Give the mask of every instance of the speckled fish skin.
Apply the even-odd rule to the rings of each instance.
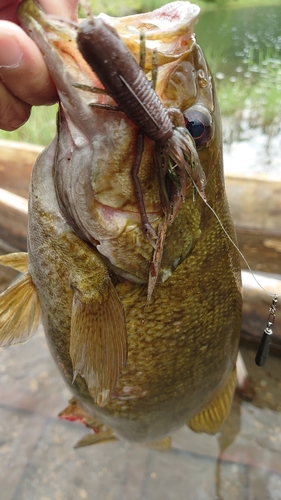
[[[41,155],[34,166],[30,191],[28,252],[29,256],[29,272],[38,293],[45,332],[51,352],[71,391],[86,410],[115,431],[118,436],[131,441],[148,442],[157,440],[186,424],[203,410],[209,407],[228,382],[235,367],[241,323],[241,287],[238,255],[203,200],[198,195],[194,203],[192,183],[187,190],[186,198],[172,226],[168,228],[159,279],[147,306],[147,279],[153,249],[143,235],[130,175],[135,152],[136,128],[123,113],[98,110],[89,106],[92,101],[111,103],[111,97],[93,94],[71,86],[75,82],[95,86],[101,86],[75,47],[75,30],[70,27],[55,29],[56,21],[47,21],[33,0],[24,0],[19,14],[23,24],[44,54],[51,75],[59,91],[60,111],[57,137]],[[206,192],[208,201],[217,213],[231,238],[236,240],[224,188],[220,117],[212,78],[200,48],[193,37],[193,25],[199,11],[190,8],[188,2],[176,2],[162,8],[162,14],[171,20],[175,5],[181,9],[190,9],[190,22],[187,14],[170,46],[186,46],[181,55],[167,53],[170,40],[162,26],[162,35],[155,29],[159,55],[158,95],[166,107],[174,106],[183,111],[199,101],[211,112],[214,124],[214,137],[198,154],[207,179]],[[85,284],[85,290],[94,289],[98,305],[105,286],[113,285],[122,304],[126,325],[128,356],[111,398],[105,406],[98,405],[90,393],[86,381],[79,373],[73,382],[73,366],[70,356],[70,334],[73,317],[73,300],[77,279]],[[154,160],[154,143],[146,139],[140,174],[146,208],[151,225],[156,230],[163,215]],[[134,55],[138,57],[138,33],[126,31],[126,26],[153,23],[153,13],[124,19],[111,20]],[[150,72],[151,42],[147,31],[147,60],[146,73]]]

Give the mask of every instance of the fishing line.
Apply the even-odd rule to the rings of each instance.
[[[273,293],[268,292],[261,284],[256,277],[245,257],[234,241],[232,239],[226,230],[218,216],[214,209],[209,204],[206,199],[205,199],[201,196],[204,202],[215,216],[221,228],[233,246],[234,246],[238,253],[241,257],[249,270],[254,279],[258,285],[265,293],[271,297],[277,297],[280,296]]]
[[[245,257],[241,251],[233,240],[228,233],[219,217],[215,211],[207,201],[200,191],[194,180],[191,178],[193,185],[203,201],[216,218],[221,228],[228,239],[234,247],[240,256],[243,260],[250,272],[252,276],[260,288],[268,295],[273,298],[269,311],[266,328],[264,330],[263,334],[255,359],[256,364],[261,367],[265,364],[268,356],[271,342],[271,338],[273,333],[272,327],[274,323],[276,314],[277,301],[280,294],[273,294],[267,291],[261,284],[256,277]]]

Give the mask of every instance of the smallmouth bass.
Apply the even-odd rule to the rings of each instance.
[[[140,33],[145,32],[146,48],[144,72],[149,80],[153,72],[153,49],[157,47],[158,61],[157,94],[165,109],[169,110],[174,129],[181,129],[177,116],[182,115],[187,126],[185,137],[199,152],[185,152],[184,159],[191,166],[186,176],[175,162],[165,167],[163,146],[145,135],[138,176],[148,224],[162,242],[153,246],[145,234],[131,171],[135,161],[139,128],[122,110],[112,109],[116,104],[76,47],[77,28],[46,16],[34,0],[23,0],[19,13],[22,24],[41,50],[59,94],[58,135],[39,157],[33,169],[29,199],[28,254],[12,254],[1,258],[0,263],[26,272],[0,296],[0,344],[5,345],[25,341],[33,335],[41,317],[50,350],[66,382],[81,408],[73,412],[88,414],[93,428],[103,430],[94,435],[93,441],[110,438],[114,435],[128,440],[151,443],[160,440],[185,424],[197,432],[216,433],[228,414],[235,385],[235,366],[240,332],[242,304],[239,259],[235,249],[227,239],[202,198],[194,193],[196,169],[204,171],[206,197],[218,215],[231,238],[235,236],[224,187],[220,120],[213,80],[201,50],[194,37],[193,27],[200,8],[187,2],[174,2],[150,13],[120,18],[101,17],[106,24],[114,27],[134,58],[139,62]],[[159,267],[149,302],[147,298],[154,260]],[[212,130],[207,138],[200,142],[202,127]],[[177,204],[176,215],[171,216],[171,207]],[[166,226],[161,239],[161,230],[166,220]]]

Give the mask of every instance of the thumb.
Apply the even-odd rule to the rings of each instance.
[[[57,94],[56,89],[51,79],[43,57],[40,51],[36,45],[20,27],[13,23],[6,21],[0,21],[0,44],[1,48],[0,55],[0,128],[7,130],[13,130],[19,127],[28,119],[32,105],[53,104],[57,99]],[[64,0],[59,2],[56,0],[41,0],[42,7],[47,13],[76,20],[78,0]],[[16,2],[10,2],[9,7],[15,9]],[[4,12],[0,9],[0,18]]]

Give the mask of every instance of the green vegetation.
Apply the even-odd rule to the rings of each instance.
[[[133,12],[146,12],[157,8],[169,2],[169,0],[91,0],[92,6],[94,13],[105,12],[113,16],[119,16],[126,15]],[[190,0],[190,2],[198,5],[203,10],[211,10],[223,7],[228,8],[238,8],[255,7],[267,5],[280,5],[281,0]]]
[[[281,88],[281,61],[278,53],[270,53],[264,54],[260,52],[258,55],[259,63],[254,63],[254,52],[253,52],[248,63],[247,67],[243,73],[234,78],[219,80],[217,83],[217,87],[222,117],[233,116],[233,128],[237,127],[237,121],[241,121],[242,116],[250,128],[260,127],[270,136],[280,132],[281,114],[281,102],[280,98]]]
[[[279,5],[281,4],[280,0],[230,0],[228,4],[227,3],[227,7],[236,8],[246,8],[262,6]]]
[[[263,6],[268,5],[266,6],[275,5],[281,5],[281,0],[267,0],[269,1],[263,0],[215,0],[214,2],[211,0],[192,0],[191,3],[193,2],[199,5],[203,11],[210,8],[214,9],[222,7],[229,8],[246,8]]]
[[[56,125],[56,120],[57,105],[51,106],[32,107],[32,111],[31,116],[27,123],[20,128],[12,132],[0,130],[0,139],[11,140],[21,142],[26,142],[36,144],[45,145],[49,144],[55,135]]]

